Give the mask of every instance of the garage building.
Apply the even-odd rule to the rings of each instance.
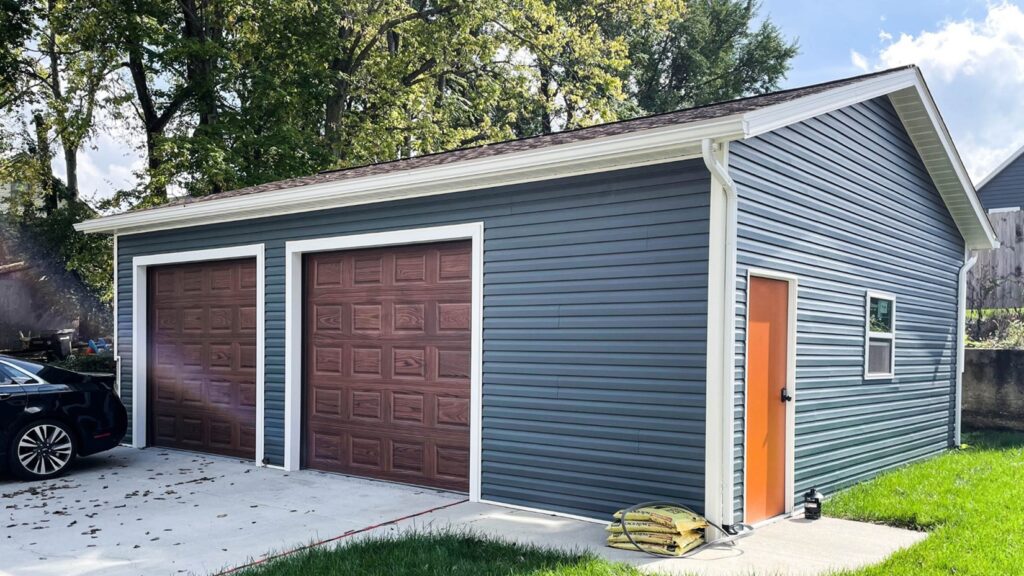
[[[799,494],[813,486],[827,494],[907,462],[935,454],[959,442],[959,375],[966,250],[994,247],[992,230],[918,69],[909,67],[787,91],[561,133],[308,176],[90,220],[78,229],[115,235],[120,396],[130,408],[132,445],[179,448],[235,457],[289,470],[308,468],[465,492],[471,499],[602,520],[622,505],[649,500],[679,500],[718,521],[762,522],[800,509]]]

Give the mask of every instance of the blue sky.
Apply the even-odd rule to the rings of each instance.
[[[987,11],[986,2],[971,0],[895,0],[827,1],[799,0],[762,0],[761,16],[768,16],[789,36],[799,38],[802,53],[794,60],[786,87],[806,85],[855,74],[861,71],[851,63],[851,49],[865,56],[879,53],[888,43],[879,37],[883,31],[897,38],[901,32],[916,35],[923,31],[936,30],[946,20],[984,19]]]
[[[799,39],[801,50],[783,87],[796,87],[910,63],[919,64],[969,171],[976,182],[1024,144],[1024,32],[1024,0],[988,2],[977,0],[818,0],[763,0],[762,15],[769,17],[790,37]],[[80,155],[80,182],[84,196],[105,197],[114,189],[132,186],[135,171],[142,167],[137,136],[111,122],[107,130],[98,135]],[[62,177],[63,163],[57,160],[54,167]]]
[[[967,167],[976,183],[1024,143],[1024,47],[1024,1],[988,2],[977,0],[865,0],[855,1],[763,0],[762,16],[770,17],[788,36],[798,38],[802,50],[783,86],[795,87],[910,63],[920,66]]]

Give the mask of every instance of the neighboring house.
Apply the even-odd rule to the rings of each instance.
[[[977,189],[979,198],[989,214],[990,220],[1001,245],[995,250],[976,253],[977,263],[971,268],[968,279],[969,285],[969,304],[971,308],[1024,308],[1024,213],[1021,209],[1024,205],[1024,146],[1008,158],[978,184]]]
[[[240,457],[291,470],[310,468],[464,491],[471,499],[601,519],[623,505],[649,500],[681,501],[720,522],[741,519],[754,522],[800,509],[800,494],[813,486],[828,493],[959,443],[959,351],[965,251],[995,246],[992,230],[917,67],[905,68],[623,122],[293,179],[88,221],[79,230],[115,235],[121,395],[131,408],[133,445],[175,447]]]
[[[1003,162],[977,185],[978,197],[985,209],[991,211],[1024,207],[1024,148],[1023,146]]]

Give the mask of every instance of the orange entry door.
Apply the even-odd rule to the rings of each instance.
[[[747,328],[746,436],[745,441],[745,522],[753,523],[785,513],[786,445],[786,425],[787,413],[785,395],[787,379],[789,299],[789,283],[785,281],[751,276],[748,289]]]

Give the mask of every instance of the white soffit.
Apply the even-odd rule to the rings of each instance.
[[[831,90],[747,113],[745,117],[746,137],[752,137],[861,102],[888,95],[933,181],[963,237],[969,249],[990,249],[998,246],[998,241],[964,166],[920,72],[918,68],[907,68],[853,83]]]

